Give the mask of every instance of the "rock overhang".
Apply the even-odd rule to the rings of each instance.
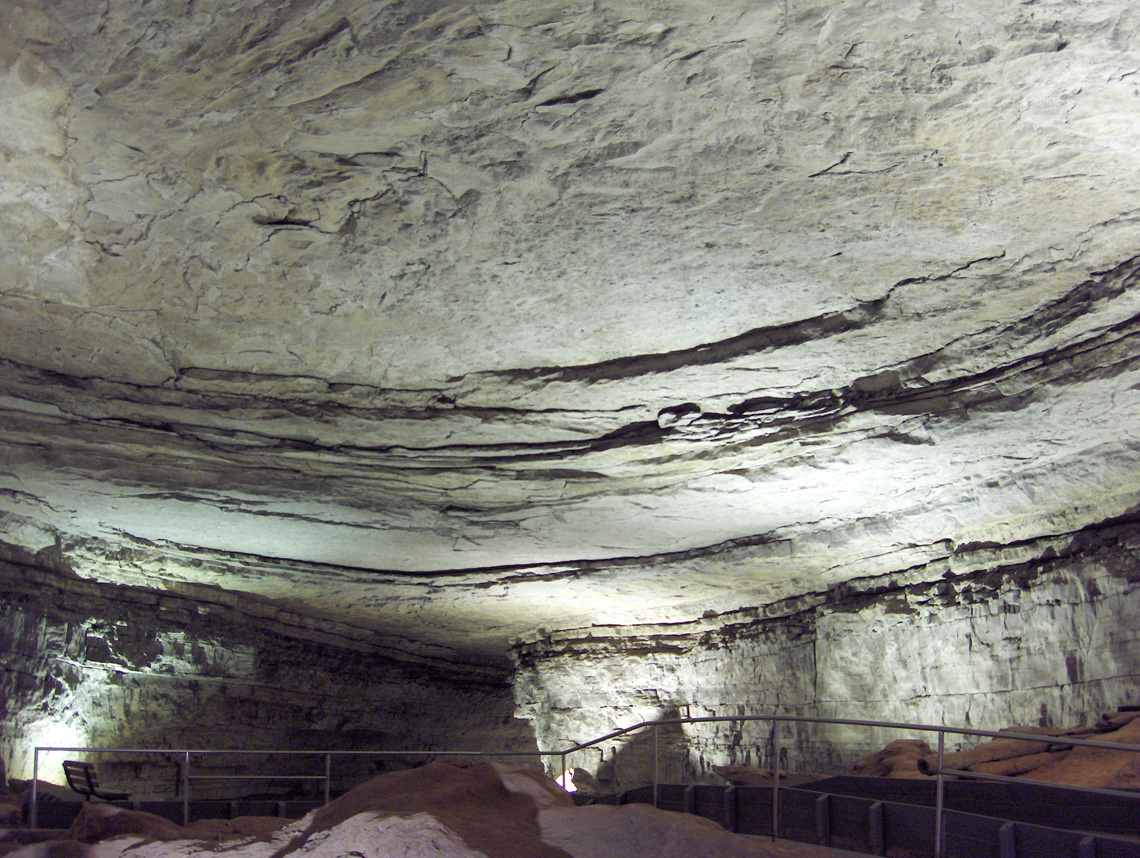
[[[10,242],[2,300],[6,542],[33,553],[60,540],[80,573],[105,580],[204,583],[250,590],[411,634],[502,643],[529,627],[665,621],[758,604],[947,556],[948,545],[1060,535],[1131,511],[1137,494],[1136,383],[1137,16],[1123,4],[1008,7],[979,1],[953,11],[872,4],[557,5],[491,4],[161,6],[12,5],[7,15],[4,226]],[[143,563],[96,562],[124,548]]]

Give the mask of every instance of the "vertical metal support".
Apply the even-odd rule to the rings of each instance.
[[[560,756],[560,770],[558,777],[562,778],[563,788],[569,791],[569,784],[566,783],[567,763],[566,765],[567,757],[566,752],[562,752]]]
[[[1090,835],[1085,837],[1078,843],[1077,854],[1077,858],[1095,858],[1096,850],[1096,838]]]
[[[31,806],[29,818],[29,826],[32,828],[37,828],[38,794],[37,790],[38,784],[38,770],[39,764],[38,760],[40,748],[36,747],[33,753],[33,777],[31,795]]]
[[[944,760],[945,731],[940,729],[938,733],[938,748],[937,752],[938,764],[936,791],[935,825],[934,842],[934,858],[943,858],[943,818],[944,796],[944,776],[943,772]]]
[[[659,808],[659,755],[658,732],[658,725],[654,722],[653,727],[654,770],[653,781],[653,807]]]
[[[324,803],[325,805],[329,804],[330,800],[331,763],[332,756],[331,753],[325,753],[325,760],[324,794]]]
[[[189,788],[190,750],[184,752],[182,776],[182,815],[183,825],[189,825]]]
[[[736,792],[735,787],[730,785],[724,791],[723,796],[724,826],[729,832],[736,833],[737,825],[737,809]]]
[[[779,733],[780,723],[779,718],[773,718],[773,790],[772,794],[773,806],[773,840],[779,839],[780,831],[780,803],[779,799],[780,749]]]

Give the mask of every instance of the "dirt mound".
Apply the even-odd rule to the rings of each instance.
[[[922,778],[928,776],[918,768],[920,760],[929,755],[931,750],[928,744],[921,740],[903,739],[891,742],[882,750],[871,754],[853,767],[851,774],[861,776],[899,778]]]
[[[1063,784],[1092,787],[1140,789],[1140,753],[1088,747],[1073,747],[1070,751],[1026,772],[1026,776],[1034,780]],[[1101,741],[1125,744],[1140,745],[1140,711],[1116,730],[1101,732],[1089,737]]]
[[[298,847],[315,833],[330,829],[361,813],[377,811],[392,814],[428,813],[471,847],[488,855],[515,858],[569,858],[567,853],[542,843],[537,818],[538,808],[532,794],[541,792],[544,802],[559,803],[554,791],[539,788],[540,774],[526,775],[527,770],[459,760],[448,762],[433,762],[418,768],[381,775],[357,787],[311,815],[307,828],[277,855],[282,855]],[[573,801],[554,784],[565,804],[572,806]],[[511,774],[511,782],[519,791],[510,790],[502,777]]]
[[[85,803],[69,829],[69,839],[84,843],[92,843],[124,836],[131,836],[146,841],[167,841],[188,839],[182,827],[162,817],[139,811],[127,811],[105,803]]]
[[[786,858],[827,854],[811,846],[788,846],[728,833],[717,824],[701,818],[640,805],[575,807],[569,795],[538,771],[489,763],[435,762],[415,769],[378,776],[300,821],[278,828],[282,820],[255,820],[247,828],[239,821],[206,821],[182,827],[155,816],[96,803],[85,808],[67,840],[31,845],[11,854],[10,858],[342,858],[347,855],[393,858],[692,858]]]
[[[149,842],[168,842],[181,840],[224,841],[242,838],[258,838],[266,840],[276,831],[290,824],[291,820],[275,817],[239,817],[232,820],[200,820],[183,827],[160,816],[145,812],[122,809],[108,803],[85,803],[68,832],[69,839],[84,843],[94,843],[119,837],[130,837]]]

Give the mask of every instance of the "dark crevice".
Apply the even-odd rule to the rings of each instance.
[[[591,89],[549,99],[538,104],[537,106],[542,107],[569,104],[573,104],[592,99],[596,97],[606,90],[599,88],[597,89]]]
[[[256,217],[252,220],[259,225],[270,227],[295,228],[313,228],[314,226],[312,221],[294,218],[258,218]]]
[[[340,34],[347,31],[352,37],[351,24],[347,18],[341,18],[325,31],[295,46],[296,57],[293,62],[306,59],[323,47],[329,44]]]
[[[707,366],[778,348],[799,345],[866,327],[880,315],[889,296],[861,302],[851,308],[776,326],[753,329],[727,339],[675,351],[625,357],[570,367],[549,367],[496,371],[453,377],[448,382],[455,383],[468,378],[493,378],[522,381],[533,380],[565,382],[570,381],[590,382],[623,379],[697,366]]]

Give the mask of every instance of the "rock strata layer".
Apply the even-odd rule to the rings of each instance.
[[[340,653],[405,641],[503,681],[513,641],[523,636],[553,648],[519,697],[543,740],[584,732],[590,723],[545,725],[561,664],[558,637],[604,640],[609,665],[642,650],[661,655],[643,687],[627,672],[602,685],[629,696],[601,712],[690,703],[690,679],[663,676],[674,632],[686,654],[749,626],[749,663],[717,706],[757,701],[844,711],[853,700],[881,702],[874,713],[1025,722],[1019,688],[1049,687],[1053,715],[1111,704],[1136,666],[1121,648],[1135,620],[1118,566],[1093,571],[1067,548],[1111,525],[1134,542],[1140,479],[1140,13],[1134,3],[855,0],[409,3],[11,0],[0,11],[0,550],[35,575],[68,575],[70,612],[83,585],[102,593],[148,593],[202,614],[221,599],[245,616],[276,616],[304,641],[328,623]],[[1031,609],[1032,635],[945,583],[944,622],[905,610],[896,629],[889,596],[845,610],[855,595],[934,587],[935,570],[997,576],[981,590],[999,604],[1025,564],[1050,563],[1047,549],[1072,559]],[[72,628],[105,622],[98,614],[50,623],[22,586],[5,584],[7,623],[48,637],[24,647],[3,681],[32,702]],[[852,640],[900,678],[889,694],[869,687]],[[1054,621],[1065,646],[1065,671],[1041,642]],[[993,638],[977,651],[961,644],[971,621]],[[518,650],[525,664],[541,662],[536,642]],[[221,649],[250,660],[231,631]]]
[[[540,746],[572,746],[634,724],[688,717],[728,718],[775,713],[999,730],[1020,722],[1052,727],[1095,721],[1101,712],[1139,701],[1140,544],[1132,527],[1093,530],[1067,543],[1038,544],[1034,560],[1010,563],[1007,551],[961,555],[955,564],[935,564],[892,581],[870,579],[823,598],[790,600],[779,610],[749,612],[651,628],[601,627],[553,632],[518,644],[515,689],[519,713],[531,720]],[[572,755],[569,763],[596,775],[606,790],[640,785],[650,778],[656,764],[664,782],[718,781],[712,769],[729,765],[773,767],[771,722],[724,721],[648,728]],[[795,772],[841,773],[893,740],[922,738],[909,730],[784,722],[780,734],[780,767]],[[948,749],[977,744],[965,736],[949,738]]]
[[[534,751],[529,726],[513,718],[513,702],[505,671],[462,659],[457,654],[286,611],[208,587],[175,592],[97,584],[11,562],[1,562],[0,575],[5,598],[0,608],[0,651],[5,652],[5,669],[0,675],[0,755],[9,761],[14,777],[31,778],[35,746],[205,750],[374,751],[446,749]],[[180,795],[181,754],[107,756],[97,760],[104,782],[122,785],[138,800]],[[194,774],[207,776],[270,774],[318,777],[325,773],[325,756],[255,757],[194,756]],[[271,793],[279,797],[324,790],[320,782],[285,779],[246,782],[221,779],[193,783],[193,798]],[[421,758],[362,756],[334,758],[331,787],[340,790],[379,769],[402,768]],[[44,752],[39,761],[41,779],[63,784],[61,760],[75,754]]]

